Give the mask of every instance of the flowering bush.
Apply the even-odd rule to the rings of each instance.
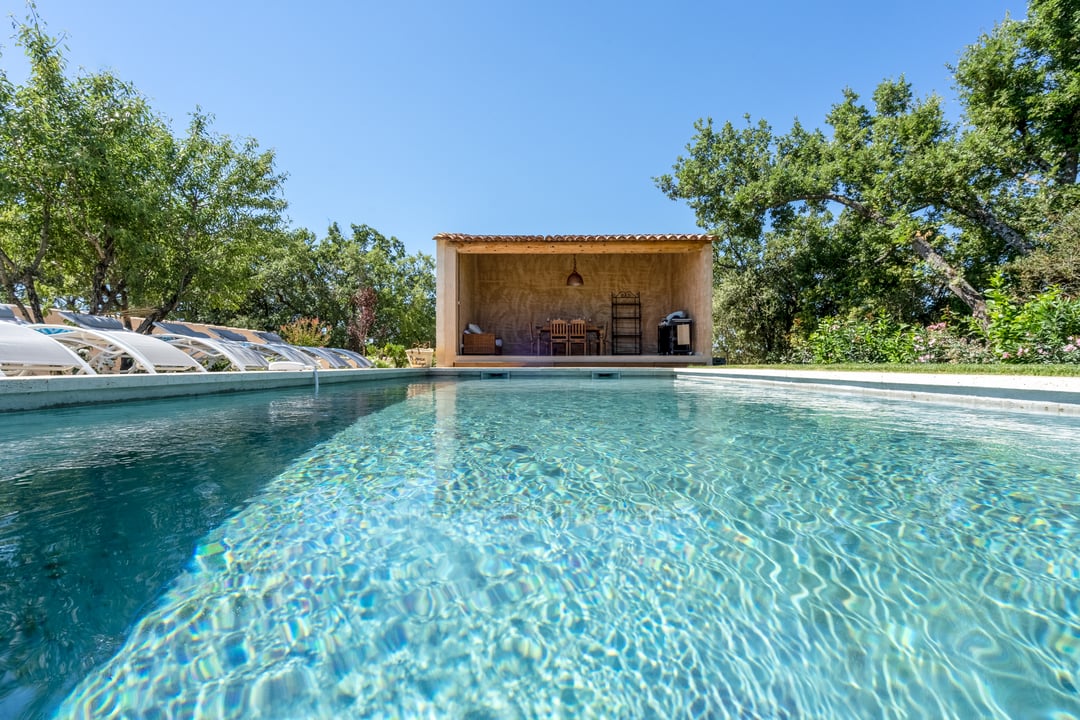
[[[913,356],[910,362],[923,363],[976,364],[996,362],[997,358],[987,344],[978,339],[968,337],[954,330],[944,321],[921,328],[911,329]]]
[[[955,326],[944,320],[924,327],[903,325],[881,315],[826,319],[805,339],[793,336],[787,362],[818,363],[944,363],[961,364],[1006,363],[1059,363],[1080,364],[1080,299],[1068,298],[1059,288],[1052,288],[1022,303],[1005,293],[1001,278],[997,278],[987,293],[988,325],[984,330],[970,321]]]
[[[948,322],[939,322],[925,327],[901,325],[880,316],[870,320],[850,319],[846,321],[835,318],[824,321],[804,345],[795,344],[791,358],[801,358],[803,362],[830,363],[937,363],[968,364],[996,362],[998,359],[985,343],[949,326]]]
[[[1000,360],[1007,363],[1049,363],[1080,364],[1080,336],[1072,336],[1064,339],[1064,345],[1047,345],[1040,343],[1030,343],[1026,345],[1019,345],[1012,351],[1005,350],[1000,353]]]

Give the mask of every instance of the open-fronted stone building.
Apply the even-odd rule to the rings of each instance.
[[[711,364],[712,236],[696,234],[603,235],[474,235],[443,233],[436,236],[437,309],[436,334],[436,363],[441,366],[468,365],[668,365]],[[591,331],[586,353],[565,354],[561,347],[553,355],[544,334],[549,320],[585,318]]]

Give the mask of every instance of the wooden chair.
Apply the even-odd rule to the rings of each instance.
[[[530,321],[528,328],[530,347],[530,354],[535,355],[539,355],[540,351],[540,344],[541,340],[540,335],[540,331],[535,322]]]
[[[555,354],[556,345],[561,345],[563,348],[563,354],[569,354],[569,334],[568,321],[561,319],[552,319],[550,322],[549,345],[549,350],[551,355]]]
[[[573,355],[575,346],[580,346],[582,355],[588,355],[587,338],[587,322],[583,319],[574,319],[569,322],[568,330],[567,355]]]

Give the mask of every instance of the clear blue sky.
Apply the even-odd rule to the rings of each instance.
[[[304,0],[37,0],[38,11],[51,34],[64,36],[70,73],[108,69],[135,85],[179,135],[196,105],[215,115],[216,132],[250,138],[276,151],[278,169],[288,174],[285,192],[290,223],[323,235],[328,223],[365,223],[402,240],[410,251],[432,253],[437,232],[540,234],[697,232],[692,211],[656,190],[653,177],[668,172],[691,138],[695,119],[740,120],[746,112],[784,129],[795,119],[816,128],[846,86],[868,98],[880,80],[906,75],[919,95],[938,93],[956,110],[948,64],[1007,14],[1023,18],[1027,4],[1019,0],[834,0],[570,1]],[[23,82],[27,66],[8,29],[2,36],[2,66],[12,81]],[[26,17],[22,0],[0,0],[3,16]]]

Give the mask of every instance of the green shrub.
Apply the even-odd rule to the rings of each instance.
[[[987,292],[988,327],[986,331],[986,338],[997,359],[1007,363],[1059,363],[1080,364],[1080,299],[1066,297],[1060,288],[1053,287],[1035,296],[1025,303],[1012,298],[1003,290],[1003,282],[999,276]]]
[[[325,346],[329,337],[330,328],[322,324],[318,318],[300,318],[280,327],[279,334],[289,344],[308,347],[318,347]]]
[[[409,366],[406,350],[403,344],[388,343],[376,349],[370,354],[374,364],[378,367],[386,368],[390,367],[401,368]]]
[[[1023,303],[1007,293],[1000,275],[987,291],[988,326],[984,329],[971,322],[955,324],[945,321],[922,327],[912,327],[893,321],[883,314],[827,318],[804,340],[793,326],[787,362],[826,364],[852,363],[959,364],[1021,363],[1026,364],[1080,364],[1080,299],[1067,297],[1060,288],[1053,287]]]
[[[826,319],[810,335],[807,342],[810,357],[814,363],[905,363],[914,361],[915,355],[911,335],[906,332],[907,326],[896,322],[881,314],[869,316],[852,315],[845,319],[837,318]]]

